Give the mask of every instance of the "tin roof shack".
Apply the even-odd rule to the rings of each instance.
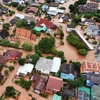
[[[40,94],[45,88],[46,83],[48,78],[48,76],[44,75],[40,75],[37,73],[35,73],[32,78],[34,91],[35,92],[38,94]]]

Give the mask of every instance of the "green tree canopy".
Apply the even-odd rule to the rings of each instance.
[[[31,51],[33,50],[33,48],[32,44],[26,43],[25,42],[22,46],[23,51],[24,50]]]
[[[9,71],[8,70],[4,70],[4,74],[7,76],[9,73]]]
[[[79,49],[78,52],[80,55],[85,56],[87,55],[87,50],[83,49]]]
[[[25,58],[20,58],[19,60],[18,58],[19,65],[24,65],[26,60]]]
[[[39,55],[38,54],[34,54],[32,58],[32,63],[35,65],[39,59]]]
[[[16,25],[18,28],[27,27],[27,21],[23,19],[19,19],[16,23]]]
[[[55,44],[55,40],[54,37],[51,37],[47,38],[49,37],[45,37],[40,40],[38,45],[40,49],[43,53],[51,53],[52,49],[53,48]]]
[[[5,30],[9,30],[10,24],[8,23],[4,23],[3,26],[4,31]]]

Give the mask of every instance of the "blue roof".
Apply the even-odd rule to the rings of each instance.
[[[74,80],[75,76],[72,74],[61,73],[60,77],[64,79],[69,79]]]

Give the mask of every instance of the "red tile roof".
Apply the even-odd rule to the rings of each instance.
[[[27,39],[31,39],[32,34],[33,35],[30,30],[23,29],[19,28],[16,28],[16,35],[17,37],[21,37]]]
[[[10,59],[14,60],[21,57],[22,56],[22,52],[18,52],[17,50],[7,50],[5,54],[7,57],[8,55]]]
[[[100,67],[99,63],[95,62],[84,61],[82,64],[81,68],[80,69],[81,73],[92,72],[100,72]]]
[[[53,93],[53,91],[60,91],[61,87],[62,87],[63,83],[61,78],[53,77],[55,76],[50,76],[46,87],[46,92],[51,93]]]
[[[37,26],[41,27],[41,24],[45,24],[47,28],[53,28],[54,26],[54,25],[50,20],[44,19],[40,19],[36,25]]]

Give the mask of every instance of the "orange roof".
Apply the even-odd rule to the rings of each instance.
[[[31,35],[31,31],[27,31],[27,33],[25,37],[29,39],[30,39]]]
[[[92,72],[100,72],[100,67],[99,63],[95,62],[85,61],[82,63],[82,65],[80,69],[81,73]]]
[[[31,31],[25,29],[17,28],[16,29],[16,36],[25,38],[26,39],[31,39],[31,35],[32,35]]]

